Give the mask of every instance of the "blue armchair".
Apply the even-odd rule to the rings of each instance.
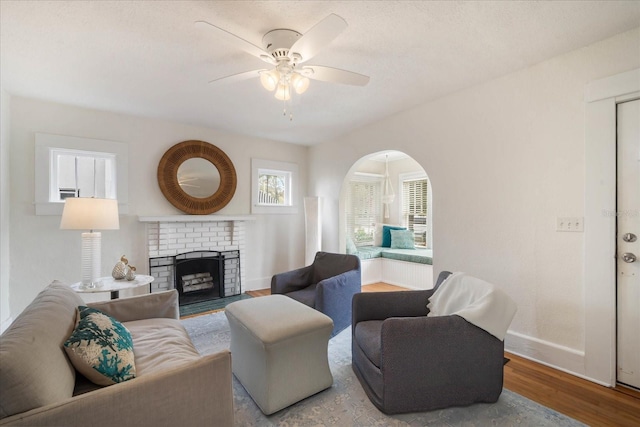
[[[333,337],[350,325],[352,317],[352,296],[361,292],[361,269],[359,257],[352,255],[338,254],[323,252],[318,252],[312,265],[291,271],[274,275],[271,282],[271,294],[283,294],[323,313],[330,317],[334,321]]]

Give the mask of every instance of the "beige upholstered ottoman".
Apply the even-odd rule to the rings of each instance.
[[[234,302],[228,305],[225,312],[230,324],[231,338],[232,369],[234,374],[260,408],[264,414],[269,415],[331,386],[333,381],[329,366],[327,352],[328,342],[333,326],[331,318],[303,304],[283,295],[272,295]]]

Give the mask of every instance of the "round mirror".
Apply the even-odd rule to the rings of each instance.
[[[192,158],[183,162],[179,167],[177,173],[178,182],[183,191],[189,195],[198,198],[206,198],[211,196],[218,190],[220,183],[220,175],[217,168],[208,160],[200,158]]]
[[[228,204],[234,195],[237,183],[236,171],[229,157],[217,147],[204,141],[191,140],[179,143],[170,148],[163,156],[159,163],[157,175],[160,189],[169,202],[182,211],[191,214],[208,214],[218,211]]]

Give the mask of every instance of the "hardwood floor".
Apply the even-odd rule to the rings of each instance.
[[[504,387],[541,404],[578,420],[590,426],[640,426],[640,392],[628,388],[618,387],[614,389],[605,387],[509,353],[504,353],[511,361],[505,366],[504,375]]]
[[[640,391],[622,387],[608,388],[532,361],[510,353],[505,353],[505,357],[511,359],[504,369],[504,387],[512,391],[591,426],[624,427],[640,427]],[[362,286],[363,292],[379,292],[408,290],[408,289],[383,283]],[[255,297],[270,295],[270,289],[255,291],[250,291],[246,293]]]

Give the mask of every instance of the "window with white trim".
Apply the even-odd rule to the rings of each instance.
[[[382,210],[382,176],[356,173],[349,183],[346,205],[346,234],[352,239],[356,246],[370,246],[374,245],[374,240],[375,224],[381,222]]]
[[[256,159],[252,159],[252,213],[297,213],[296,197],[298,173],[298,165],[291,163]]]
[[[429,183],[425,174],[401,174],[400,179],[402,191],[401,216],[403,225],[414,232],[415,247],[430,247],[430,204]]]
[[[291,206],[291,172],[286,171],[263,169],[258,169],[258,204],[265,206]]]
[[[124,214],[128,213],[128,145],[119,142],[51,134],[35,133],[35,201],[36,215],[61,215],[64,205],[64,200],[69,197],[93,197],[117,199],[119,213]]]
[[[116,163],[114,154],[76,150],[50,149],[51,169],[49,196],[49,202],[62,202],[69,197],[91,197],[117,199],[116,178]]]

